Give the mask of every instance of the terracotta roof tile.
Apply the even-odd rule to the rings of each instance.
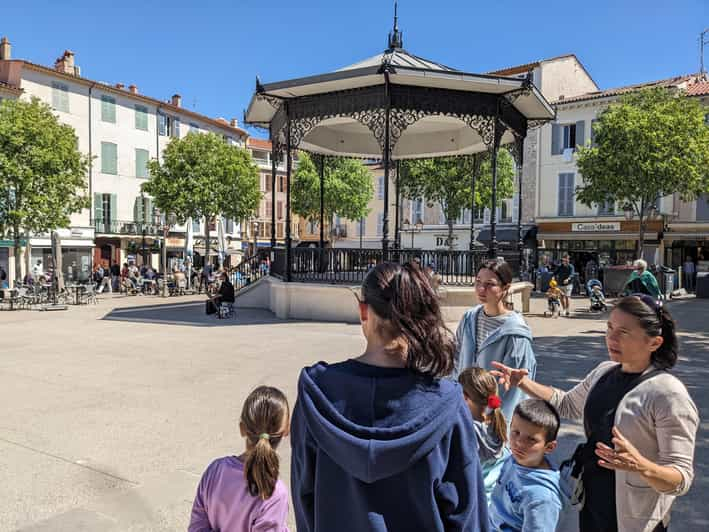
[[[270,141],[266,139],[262,139],[251,137],[247,138],[247,147],[265,150],[271,150],[272,146]]]
[[[636,84],[582,94],[577,96],[560,99],[551,104],[558,105],[617,96],[627,93],[646,88],[657,87],[677,87],[685,83],[693,81],[698,77],[695,73],[690,75],[678,76],[671,78]]]
[[[709,95],[709,81],[702,81],[693,84],[688,87],[684,93],[688,96],[698,96]]]

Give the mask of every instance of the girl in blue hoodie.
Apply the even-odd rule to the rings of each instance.
[[[461,320],[457,330],[458,350],[456,365],[456,376],[469,367],[481,367],[489,371],[494,369],[491,362],[500,362],[505,365],[519,369],[526,369],[530,378],[534,379],[536,371],[536,360],[532,346],[533,337],[530,329],[519,314],[506,308],[505,303],[513,276],[512,271],[507,263],[493,260],[484,264],[477,273],[475,284],[477,298],[481,303],[466,312]],[[515,387],[501,393],[502,411],[509,425],[514,409],[520,401],[526,398],[525,394]]]
[[[487,509],[471,416],[458,383],[441,377],[449,376],[454,368],[455,344],[453,336],[444,326],[437,298],[424,272],[416,264],[381,263],[371,270],[364,281],[359,300],[359,313],[367,348],[360,356],[335,364],[320,362],[301,371],[291,429],[292,440],[291,488],[298,532],[333,531],[343,532],[421,530],[432,531],[488,531]]]

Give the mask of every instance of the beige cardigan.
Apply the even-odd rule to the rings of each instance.
[[[699,420],[697,408],[680,380],[667,372],[655,376],[639,384],[620,401],[615,416],[615,424],[623,435],[633,444],[644,457],[660,465],[673,467],[681,473],[682,481],[676,490],[666,493],[658,493],[637,473],[617,471],[615,476],[616,494],[616,508],[619,532],[651,532],[662,520],[667,526],[670,518],[670,508],[675,497],[686,493],[690,488],[693,478],[693,459],[696,434]],[[614,366],[615,362],[605,361],[589,373],[583,380],[567,393],[555,388],[550,401],[557,409],[563,418],[582,420],[585,404],[588,394],[599,378]]]

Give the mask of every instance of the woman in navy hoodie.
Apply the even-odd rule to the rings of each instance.
[[[451,380],[441,378],[453,372],[456,349],[452,333],[444,326],[437,298],[425,275],[416,264],[381,263],[369,272],[362,286],[359,313],[367,348],[359,357],[334,364],[320,362],[303,370],[299,380],[297,401],[292,420],[291,487],[298,531],[346,532],[423,530],[428,531],[488,531],[487,510],[472,420],[459,385]]]

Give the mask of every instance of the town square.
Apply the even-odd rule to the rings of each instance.
[[[600,2],[571,41],[560,31],[574,16],[553,4],[535,13],[523,2],[511,10],[451,0],[434,6],[414,1],[368,1],[352,7],[316,0],[301,5],[209,4],[84,9],[75,21],[88,23],[86,35],[69,28],[70,12],[41,2],[9,8],[0,20],[0,471],[0,531],[384,531],[415,530],[621,532],[707,529],[709,433],[703,419],[709,404],[705,367],[709,354],[709,56],[706,6],[692,0],[673,5]],[[162,40],[141,23],[128,35],[118,29],[150,15],[162,20]],[[632,17],[646,29],[624,31]],[[651,33],[666,32],[662,45]]]

